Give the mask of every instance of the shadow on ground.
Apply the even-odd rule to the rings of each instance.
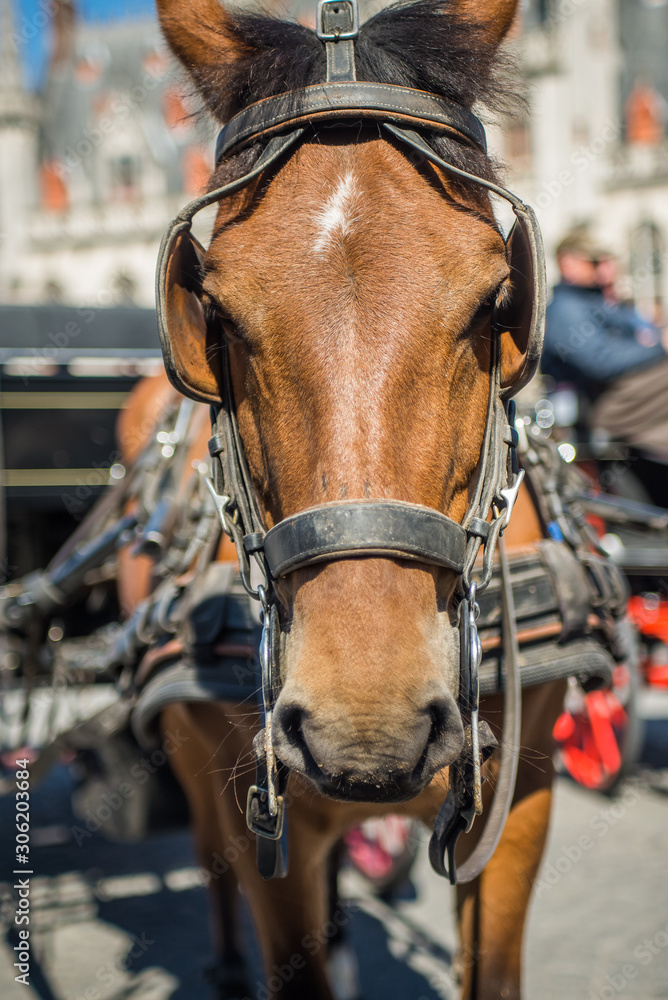
[[[36,924],[48,938],[46,927],[58,929],[75,923],[80,941],[76,972],[68,981],[76,980],[76,991],[68,990],[66,1000],[88,1000],[87,995],[113,1000],[153,997],[149,970],[160,970],[162,986],[159,996],[175,1000],[203,1000],[209,995],[202,973],[211,961],[207,893],[200,885],[173,888],[173,873],[192,873],[195,863],[190,835],[187,830],[154,836],[133,845],[108,842],[98,833],[71,836],[74,828],[82,829],[70,808],[71,781],[67,768],[58,766],[31,795],[31,827],[47,844],[32,847],[33,879],[39,879],[47,894],[36,898]],[[433,989],[428,980],[405,962],[419,934],[407,935],[408,941],[398,950],[381,920],[356,907],[350,926],[350,938],[358,956],[364,1000],[389,1000],[410,997],[416,1000],[439,1000],[441,994]],[[13,909],[9,893],[13,880],[13,795],[0,800],[0,877],[6,938],[10,949],[14,946]],[[87,938],[94,924],[120,929],[129,939],[123,961],[129,975],[120,977],[112,994],[102,988],[110,957],[87,954]],[[42,968],[33,955],[30,984],[40,1000],[61,1000],[56,984],[49,979],[48,960]],[[250,982],[261,982],[259,956],[246,915],[246,935],[249,945]],[[442,948],[437,957],[447,976],[451,956]],[[70,879],[70,899],[63,890],[64,879]],[[431,944],[420,938],[419,947],[423,950]],[[409,887],[403,898],[416,897]],[[174,987],[163,985],[173,976]]]

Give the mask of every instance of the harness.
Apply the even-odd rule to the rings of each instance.
[[[212,404],[213,433],[208,447],[214,464],[210,488],[223,529],[235,542],[243,586],[261,604],[263,630],[260,644],[262,729],[255,742],[257,776],[247,801],[247,823],[258,838],[258,863],[263,877],[285,874],[284,793],[288,774],[273,753],[272,715],[280,689],[280,612],[273,581],[305,567],[338,559],[371,555],[412,560],[453,570],[459,579],[460,682],[458,699],[467,738],[464,760],[451,768],[451,787],[438,818],[431,845],[432,865],[454,883],[473,880],[485,866],[498,842],[510,807],[516,774],[520,718],[520,684],[514,609],[507,559],[500,544],[504,603],[505,733],[495,802],[481,842],[465,866],[455,872],[454,849],[457,838],[482,810],[480,760],[494,748],[493,735],[478,722],[480,647],[477,626],[478,596],[490,582],[495,548],[509,521],[522,479],[515,455],[514,395],[535,373],[541,352],[546,294],[543,250],[538,224],[532,209],[504,187],[454,166],[433,151],[422,132],[445,134],[486,154],[485,131],[472,112],[439,96],[409,88],[356,81],[354,46],[359,20],[356,0],[319,0],[317,34],[326,47],[327,82],[260,101],[242,110],[221,130],[217,143],[217,163],[250,145],[264,144],[256,163],[245,175],[191,202],[174,219],[162,239],[157,268],[157,309],[165,366],[171,382],[186,396]],[[319,505],[286,518],[267,532],[256,498],[238,428],[226,345],[205,322],[185,333],[182,322],[184,303],[198,288],[203,250],[190,233],[193,217],[205,207],[221,201],[285,159],[305,136],[307,127],[349,120],[376,122],[389,140],[460,180],[479,185],[509,202],[517,219],[506,245],[513,273],[524,281],[529,293],[494,314],[494,330],[515,328],[525,341],[523,370],[510,389],[501,386],[499,336],[493,336],[486,421],[478,475],[469,507],[461,523],[420,504],[374,499]],[[482,549],[482,574],[474,581],[473,566]],[[258,566],[262,581],[258,586],[251,581],[251,565]]]
[[[48,568],[0,590],[0,627],[22,633],[67,605],[91,575],[109,577],[114,549],[126,546],[150,556],[158,584],[127,621],[106,624],[88,636],[70,638],[45,646],[40,653],[41,673],[28,679],[28,694],[54,682],[63,695],[100,683],[113,683],[119,696],[111,705],[62,734],[57,726],[30,771],[36,782],[66,749],[95,748],[126,753],[133,748],[129,726],[143,749],[161,749],[160,714],[173,702],[213,702],[254,703],[261,671],[257,656],[262,632],[258,616],[235,564],[214,561],[220,540],[220,522],[206,485],[207,464],[201,461],[180,490],[170,487],[173,471],[183,467],[204,413],[185,399],[163,417],[152,439],[123,482],[110,489]],[[571,677],[587,690],[610,683],[615,661],[627,660],[630,653],[623,616],[627,595],[620,573],[596,551],[596,540],[583,517],[587,510],[641,525],[665,524],[666,512],[589,494],[583,475],[562,460],[555,445],[518,418],[520,459],[543,523],[544,540],[513,551],[508,560],[519,654],[517,661],[522,688]],[[504,579],[497,559],[488,585],[479,597],[478,631],[482,650],[478,684],[482,697],[505,692],[508,673],[504,648]],[[431,843],[434,865],[443,867],[444,837],[462,823],[462,813],[471,809],[472,785],[465,756],[451,771],[450,792]],[[258,836],[261,871],[275,872],[277,843]],[[479,748],[489,753],[491,739],[481,726]],[[7,738],[6,720],[0,716],[0,738]],[[117,777],[106,775],[110,792],[117,786]],[[100,774],[95,771],[95,795],[99,797]],[[123,835],[137,836],[132,821]],[[456,873],[465,878],[471,860]],[[25,745],[28,732],[13,746]]]

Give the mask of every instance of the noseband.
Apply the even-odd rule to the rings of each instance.
[[[272,714],[280,689],[280,622],[275,582],[296,570],[340,559],[376,556],[414,561],[451,570],[458,578],[460,653],[459,705],[466,734],[465,761],[452,765],[449,793],[437,820],[429,854],[434,868],[453,882],[470,881],[477,876],[498,843],[512,797],[517,763],[519,684],[512,645],[512,590],[506,587],[510,644],[506,650],[506,700],[511,712],[504,719],[516,737],[506,733],[496,797],[480,846],[459,872],[454,869],[454,848],[458,836],[482,810],[480,760],[495,744],[490,732],[478,719],[478,674],[481,652],[476,625],[476,595],[489,584],[496,543],[507,526],[523,476],[516,463],[513,394],[533,377],[540,357],[545,309],[545,275],[540,231],[533,211],[508,190],[448,163],[434,151],[420,133],[424,130],[452,137],[486,153],[485,131],[473,113],[439,96],[404,87],[356,81],[354,45],[358,29],[357,0],[319,0],[318,37],[324,42],[327,58],[327,82],[265,99],[245,108],[222,129],[217,142],[217,162],[250,145],[265,144],[255,165],[243,176],[189,203],[171,224],[160,246],[157,277],[158,318],[166,370],[174,386],[188,396],[212,404],[213,434],[208,445],[213,462],[209,487],[224,530],[235,542],[242,579],[249,594],[261,602],[263,625],[260,655],[262,673],[261,730],[255,740],[257,776],[248,796],[247,821],[258,840],[258,866],[263,877],[286,874],[284,814],[288,771],[275,757],[272,740]],[[235,192],[292,153],[310,125],[352,120],[377,122],[388,138],[451,175],[484,188],[510,202],[517,221],[507,243],[515,260],[517,246],[533,287],[524,368],[511,389],[501,389],[499,332],[492,339],[488,403],[478,476],[470,504],[461,524],[431,508],[399,501],[363,500],[324,504],[294,514],[267,531],[258,505],[237,424],[227,346],[218,344],[218,370],[204,376],[190,362],[191,343],[180,343],[178,324],[170,310],[169,291],[185,258],[188,262],[186,280],[196,284],[202,250],[189,233],[194,215]],[[473,566],[483,549],[481,576],[473,580]],[[258,567],[263,581],[258,585],[251,581],[251,565]],[[506,788],[505,800],[495,809],[499,786]]]

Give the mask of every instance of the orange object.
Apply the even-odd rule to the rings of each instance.
[[[650,86],[638,83],[633,89],[625,105],[626,129],[627,141],[631,143],[653,146],[660,143],[664,134],[663,116],[660,99],[655,90]]]
[[[68,192],[58,164],[52,161],[48,161],[41,164],[41,179],[42,207],[50,211],[59,212],[66,211],[68,207]]]

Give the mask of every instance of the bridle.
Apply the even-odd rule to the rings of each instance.
[[[459,581],[460,682],[458,699],[467,741],[463,758],[451,766],[449,793],[438,815],[430,846],[431,866],[454,883],[469,882],[479,874],[496,847],[508,814],[515,782],[519,736],[519,677],[512,596],[505,553],[500,545],[504,601],[505,684],[504,741],[495,798],[479,846],[457,872],[454,859],[456,839],[482,811],[481,761],[496,745],[487,725],[478,720],[478,670],[482,654],[476,626],[476,595],[489,584],[496,545],[507,526],[523,476],[515,458],[514,395],[534,375],[541,353],[545,305],[545,272],[540,232],[533,210],[505,188],[452,165],[438,155],[416,129],[446,135],[486,152],[484,127],[470,111],[438,96],[409,88],[356,81],[354,45],[358,30],[357,0],[319,0],[317,34],[326,47],[327,82],[262,100],[240,111],[221,131],[217,143],[217,162],[250,145],[266,143],[253,167],[240,177],[188,204],[171,223],[162,240],[157,267],[157,309],[165,367],[172,384],[185,395],[212,405],[213,432],[209,445],[212,462],[210,489],[224,531],[234,540],[244,587],[261,604],[263,629],[259,654],[262,676],[261,729],[254,741],[258,776],[248,795],[247,820],[258,841],[258,866],[263,877],[286,874],[285,799],[288,771],[275,757],[272,740],[272,712],[280,690],[280,618],[274,581],[303,568],[338,559],[378,555],[452,569]],[[531,290],[509,315],[495,315],[495,330],[508,329],[513,322],[527,332],[524,367],[510,389],[501,387],[499,335],[492,337],[488,404],[478,475],[470,505],[461,523],[422,505],[390,500],[359,500],[321,505],[293,514],[267,531],[257,501],[237,423],[227,346],[201,315],[194,327],[185,323],[189,303],[201,286],[202,247],[189,233],[195,214],[246,186],[293,151],[311,124],[352,120],[376,121],[390,139],[455,177],[481,186],[509,202],[517,219],[507,243],[512,266]],[[483,549],[481,575],[474,581],[472,567]],[[251,581],[251,566],[259,567],[262,583]]]

